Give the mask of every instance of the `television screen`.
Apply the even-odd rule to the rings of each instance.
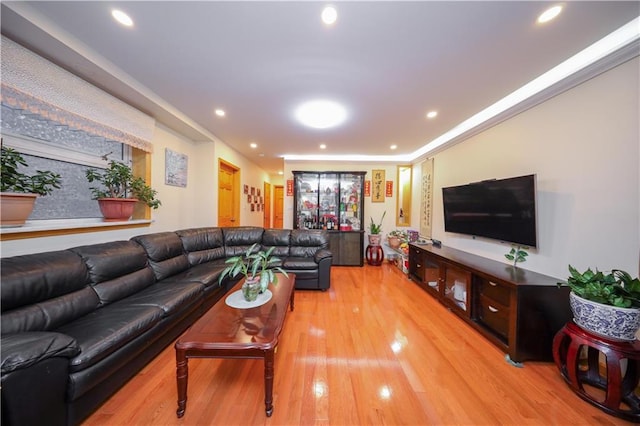
[[[517,177],[484,181],[465,185],[442,188],[444,209],[445,231],[489,238],[531,247],[537,247],[536,212],[536,179],[535,174]]]

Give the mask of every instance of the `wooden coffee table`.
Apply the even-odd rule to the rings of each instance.
[[[271,417],[273,409],[274,354],[283,325],[287,308],[294,311],[294,297],[295,275],[290,273],[288,277],[278,273],[278,284],[270,286],[269,290],[272,294],[271,299],[260,306],[248,308],[235,308],[227,305],[226,301],[235,291],[240,290],[244,279],[234,286],[225,298],[219,301],[181,336],[175,344],[176,354],[178,402],[177,417],[182,417],[186,411],[188,376],[188,358],[264,358],[265,404],[266,416]]]

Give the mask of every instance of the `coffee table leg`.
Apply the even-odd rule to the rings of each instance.
[[[293,311],[294,309],[294,300],[295,290],[296,289],[292,290],[290,301],[290,311]]]
[[[188,374],[188,360],[186,357],[185,351],[176,349],[176,363],[177,369],[176,376],[177,380],[178,402],[177,417],[182,418],[186,409],[187,396]]]
[[[265,351],[264,363],[265,373],[265,406],[266,416],[269,417],[273,414],[273,391],[274,369],[274,349]]]

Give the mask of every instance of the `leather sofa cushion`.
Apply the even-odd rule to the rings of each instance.
[[[224,259],[215,260],[215,261],[193,266],[183,273],[170,277],[162,282],[195,282],[203,284],[205,287],[209,287],[213,285],[218,285],[218,279],[222,272],[227,266]]]
[[[164,317],[169,316],[190,306],[200,303],[204,290],[204,286],[199,283],[173,283],[159,282],[127,298],[126,302],[133,305],[154,306],[161,308],[164,313]]]
[[[225,245],[225,257],[227,258],[240,255],[246,252],[253,244],[257,244],[255,251],[259,251],[264,229],[265,228],[245,226],[243,227],[239,227],[223,228],[223,232]]]
[[[125,345],[130,341],[150,329],[162,319],[164,312],[160,307],[131,304],[127,299],[101,308],[56,330],[57,332],[74,337],[82,352],[70,360],[70,372],[79,371],[94,364]]]
[[[19,307],[33,304],[41,301],[47,300],[83,289],[88,285],[88,271],[81,258],[70,250],[57,251],[4,258],[0,259],[0,268],[2,272],[2,285],[0,286],[1,310],[5,312]]]
[[[6,374],[13,371],[29,367],[45,359],[56,357],[64,357],[69,358],[77,355],[80,349],[76,341],[71,337],[63,334],[51,332],[30,332],[26,333],[11,334],[3,336],[2,341],[2,350],[1,371],[2,375]]]
[[[136,293],[154,283],[155,279],[153,272],[147,262],[147,255],[141,246],[131,241],[117,241],[113,242],[83,246],[70,249],[81,256],[86,263],[89,270],[90,283],[100,299],[101,306],[114,302]]]
[[[286,270],[294,272],[298,270],[315,270],[318,268],[318,264],[312,258],[300,257],[289,257],[284,259],[282,267]]]
[[[156,278],[159,281],[184,271],[189,268],[189,262],[183,247],[180,237],[174,232],[161,232],[157,233],[136,236],[130,239],[141,245],[148,256],[149,264],[153,270]]]
[[[321,230],[313,231],[315,230],[302,230],[298,229],[291,231],[290,244],[291,244],[290,251],[290,256],[295,257],[309,257],[313,258],[315,254],[318,250],[328,248],[328,236],[326,232]]]
[[[223,233],[221,228],[206,227],[208,228],[197,228],[177,231],[176,233],[182,241],[183,248],[187,255],[190,265],[196,265],[216,260],[225,258],[224,243]]]
[[[278,257],[283,258],[289,256],[290,252],[289,243],[290,245],[290,235],[291,231],[286,229],[265,229],[262,239],[262,250],[267,250],[273,247],[272,255]]]
[[[99,305],[99,299],[95,291],[88,286],[80,290],[31,305],[15,309],[8,312],[3,312],[1,319],[2,334],[32,331],[42,331],[53,330],[65,324],[83,316],[95,310]],[[42,286],[46,285],[44,279]],[[3,288],[5,284],[3,280],[2,284]]]

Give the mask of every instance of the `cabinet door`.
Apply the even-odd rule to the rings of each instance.
[[[341,266],[363,266],[363,245],[364,237],[362,232],[342,232],[332,231],[329,235],[329,248],[333,256],[332,265]]]
[[[471,293],[471,273],[450,265],[444,263],[443,268],[443,297],[447,305],[461,313],[466,317],[470,317],[470,307],[469,300]]]
[[[338,207],[339,185],[338,174],[334,173],[323,173],[319,175],[319,226],[324,229],[333,229],[337,228],[338,222]]]
[[[363,210],[364,206],[363,197],[363,188],[364,174],[360,173],[340,173],[340,202],[339,206],[340,214],[340,223],[350,226],[355,231],[363,229]]]
[[[318,227],[318,218],[319,212],[318,208],[319,202],[318,195],[319,181],[319,177],[318,173],[306,173],[300,172],[294,174],[294,198],[295,216],[294,227],[302,229],[314,229]]]

